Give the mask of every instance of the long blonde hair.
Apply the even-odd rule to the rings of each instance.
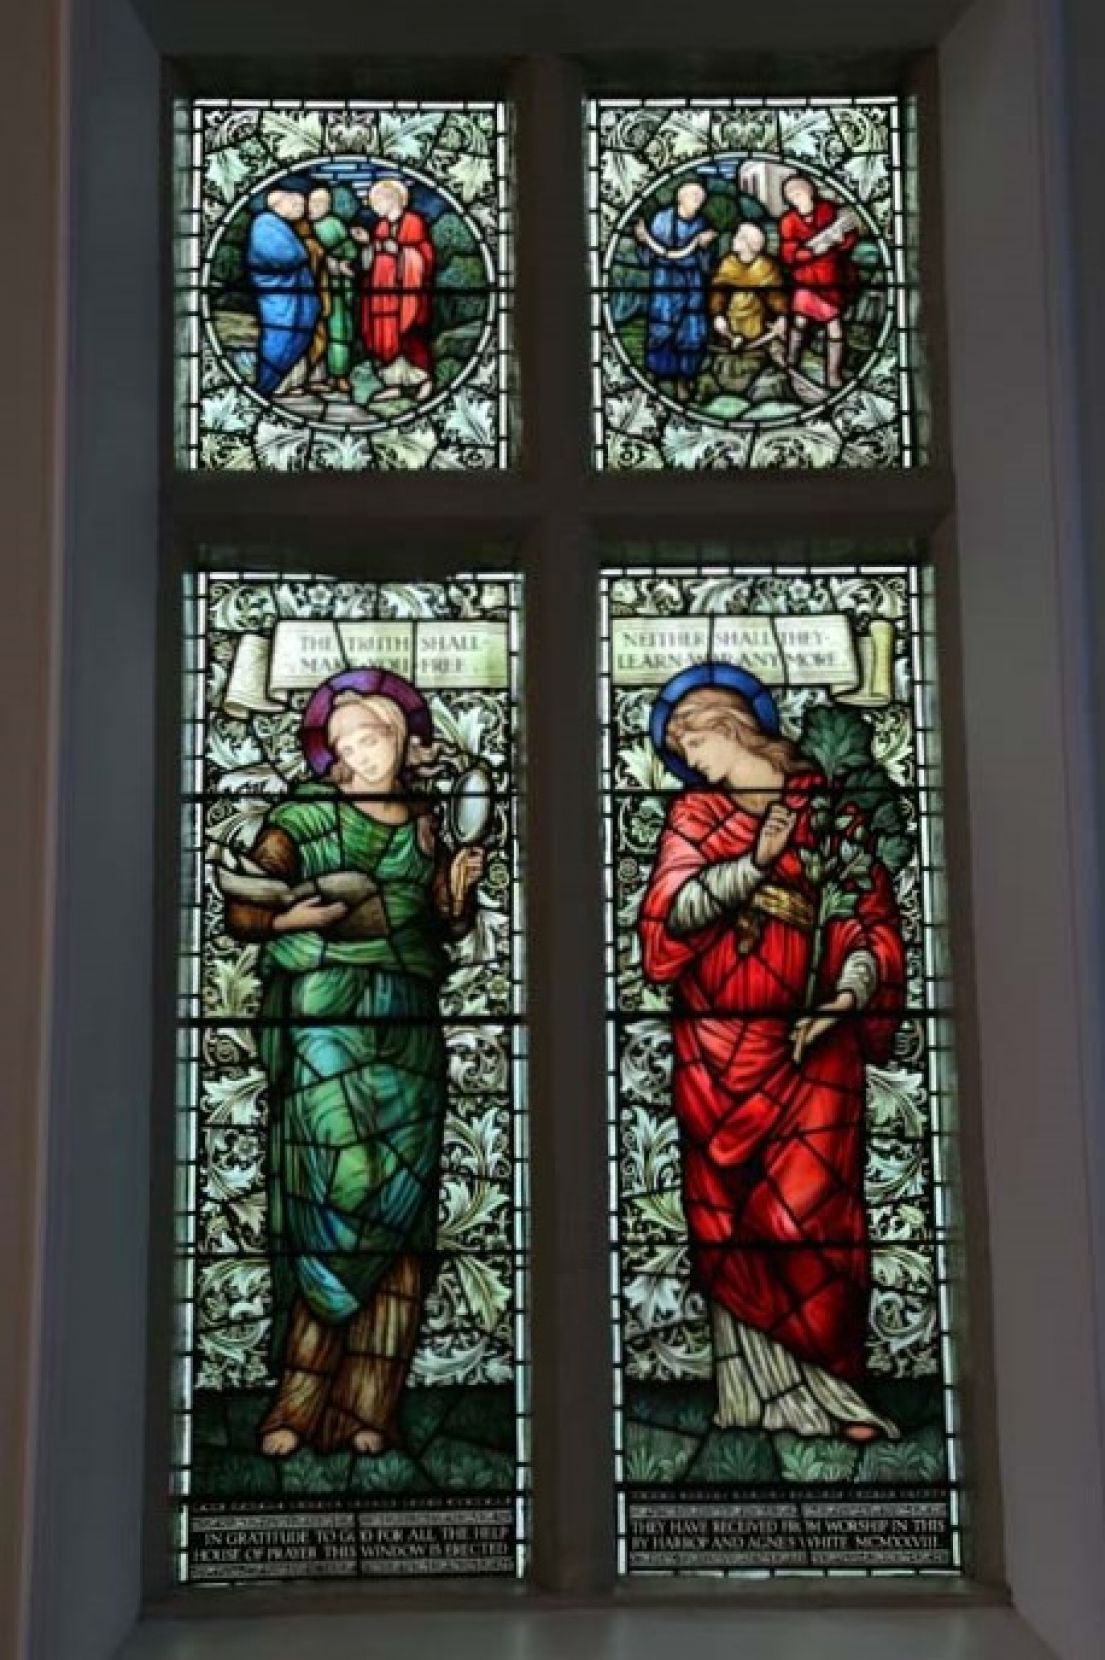
[[[752,753],[765,757],[787,775],[809,770],[810,764],[792,739],[767,733],[759,723],[748,700],[733,689],[706,686],[692,691],[679,701],[670,718],[666,733],[666,742],[673,751],[685,760],[686,756],[683,740],[691,732],[720,731]]]

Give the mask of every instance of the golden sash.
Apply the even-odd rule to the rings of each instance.
[[[739,911],[735,920],[736,943],[739,954],[745,957],[758,948],[762,935],[764,920],[769,917],[800,929],[806,933],[812,933],[815,926],[815,914],[813,905],[808,899],[793,890],[766,882],[756,889]]]

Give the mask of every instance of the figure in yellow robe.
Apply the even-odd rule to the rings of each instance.
[[[762,228],[750,222],[743,222],[734,231],[731,251],[720,261],[711,279],[709,300],[714,332],[735,352],[767,348],[782,337],[787,306],[783,275],[779,262],[766,252],[766,239]]]

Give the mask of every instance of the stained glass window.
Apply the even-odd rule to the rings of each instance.
[[[807,99],[600,99],[587,106],[594,454],[600,468],[905,468],[923,460],[916,410],[922,387],[917,373],[914,166],[904,147],[914,131],[908,106],[893,96]]]
[[[438,582],[383,583],[229,570],[194,575],[185,594],[182,935],[179,989],[177,1217],[176,1558],[178,1579],[198,1582],[418,1574],[518,1575],[526,1555],[525,1146],[518,822],[519,578],[498,572]]]
[[[607,570],[601,578],[614,1313],[617,1335],[617,1476],[620,1565],[628,1573],[949,1573],[960,1566],[960,1493],[948,1272],[952,1235],[948,1176],[953,1090],[930,575],[916,564],[734,565],[709,561]]]
[[[185,468],[327,470],[503,467],[510,459],[509,355],[512,270],[508,124],[502,103],[328,102],[199,98],[176,106],[177,459]]]
[[[677,491],[678,543],[616,550],[596,581],[586,536],[529,539],[522,563],[543,579],[547,555],[600,622],[599,789],[574,773],[545,721],[531,735],[557,826],[582,825],[579,878],[544,949],[559,965],[586,934],[587,847],[604,882],[606,1004],[580,991],[607,1036],[607,1144],[561,1115],[565,1099],[602,1095],[599,1056],[554,999],[536,1011],[553,1065],[537,1115],[558,1169],[547,1197],[548,1240],[560,1239],[609,1160],[616,1462],[568,1493],[552,1479],[543,1516],[557,1574],[556,1539],[615,1525],[619,1574],[947,1576],[963,1570],[964,1494],[954,1347],[954,1081],[931,572],[907,528],[893,547],[774,545],[753,556],[697,541],[714,509]],[[526,1055],[522,906],[522,578],[494,552],[459,571],[419,554],[427,479],[387,491],[406,561],[376,564],[375,497],[366,502],[366,562],[201,552],[185,582],[175,1210],[173,1547],[176,1581],[200,1585],[338,1578],[525,1576],[530,1536]],[[256,547],[311,473],[310,496],[329,517],[323,472],[478,471],[487,524],[517,519],[508,470],[517,460],[513,106],[496,100],[186,96],[173,103],[174,527],[189,545],[209,543],[229,503]],[[578,109],[585,146],[592,464],[607,471],[851,470],[869,479],[928,463],[933,438],[921,303],[918,103],[887,96],[590,98]],[[573,256],[567,175],[538,214],[522,354],[563,327],[554,247]],[[538,1446],[555,1448],[609,1366],[588,1341],[551,1359]],[[553,64],[519,82],[533,130],[571,94]],[[552,606],[541,633],[572,705],[570,619]],[[534,531],[549,530],[551,475],[534,453]],[[551,414],[537,450],[573,444],[570,415]],[[586,1254],[602,1267],[606,1213],[597,1200]],[[247,493],[200,478],[210,471],[259,475]],[[592,1393],[591,1447],[606,1409]]]

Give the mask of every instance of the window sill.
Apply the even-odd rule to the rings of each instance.
[[[487,1655],[547,1660],[668,1660],[673,1652],[693,1650],[697,1660],[730,1660],[734,1635],[760,1660],[806,1660],[812,1653],[825,1660],[987,1660],[1050,1660],[1050,1652],[1013,1609],[972,1601],[965,1606],[861,1607],[774,1607],[707,1600],[695,1606],[633,1598],[633,1605],[553,1607],[541,1600],[492,1609],[448,1609],[429,1613],[395,1608],[342,1612],[332,1603],[328,1612],[293,1611],[257,1617],[184,1618],[159,1616],[140,1624],[115,1660],[331,1660],[335,1654],[372,1653],[375,1657],[449,1653],[450,1660],[487,1660]]]

